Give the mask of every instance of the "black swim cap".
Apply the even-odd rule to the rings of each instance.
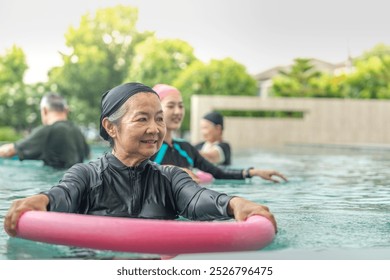
[[[102,125],[102,121],[105,117],[109,117],[114,113],[132,96],[138,93],[143,92],[148,92],[155,93],[158,97],[158,94],[151,88],[143,84],[139,83],[126,83],[113,88],[102,95],[101,104],[100,129],[100,135],[103,139],[108,140],[109,136],[108,134]]]
[[[223,130],[223,117],[220,113],[216,112],[211,112],[207,114],[203,117],[203,118],[215,124],[216,125],[221,125],[221,126]]]

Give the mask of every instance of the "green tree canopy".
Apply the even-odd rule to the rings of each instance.
[[[138,81],[150,86],[160,83],[168,84],[172,84],[182,71],[188,67],[192,62],[197,61],[193,53],[193,48],[188,43],[178,39],[170,39],[160,40],[154,37],[149,37],[148,39],[136,46],[134,58],[130,66],[129,75],[129,81]]]
[[[276,96],[289,97],[324,97],[323,87],[327,87],[323,83],[327,81],[327,77],[322,77],[323,74],[315,69],[311,63],[309,59],[303,58],[298,58],[294,60],[294,63],[290,69],[286,71],[280,71],[278,75],[273,78],[272,94]]]
[[[71,26],[65,35],[66,41],[66,45],[70,51],[68,54],[62,53],[63,66],[52,69],[49,74],[50,82],[57,84],[59,92],[67,97],[73,111],[77,112],[76,117],[78,122],[86,124],[98,122],[101,94],[107,90],[117,85],[121,84],[128,75],[129,66],[134,54],[134,49],[137,44],[153,34],[150,32],[139,33],[136,29],[136,23],[138,19],[138,9],[133,7],[119,5],[118,6],[97,10],[95,15],[87,14],[82,16],[80,24],[77,28]]]
[[[390,99],[390,54],[382,54],[379,56],[377,55],[369,56],[365,59],[356,60],[355,65],[355,70],[346,78],[345,85],[348,93],[348,97],[353,98],[378,99]]]
[[[330,97],[353,98],[390,99],[390,47],[383,44],[379,44],[353,60],[353,66],[352,71],[346,71],[335,74],[329,74],[316,71],[307,59],[296,59],[290,71],[285,71],[273,78],[273,84],[272,91],[275,96],[296,97]]]
[[[221,60],[212,60],[207,64],[200,61],[197,61],[193,63],[185,70],[181,73],[179,77],[175,80],[173,85],[177,87],[182,93],[186,111],[186,116],[183,125],[182,130],[188,130],[190,125],[190,103],[192,94],[203,95],[233,95],[254,96],[258,93],[257,82],[253,77],[247,73],[246,68],[241,64],[230,58],[226,58]]]
[[[6,49],[4,56],[0,56],[0,88],[6,85],[10,85],[18,83],[23,83],[23,79],[25,72],[28,68],[26,60],[26,56],[23,50],[19,46],[13,45],[10,49]]]
[[[24,86],[23,79],[25,72],[28,68],[26,60],[26,56],[24,52],[21,48],[15,45],[6,50],[4,55],[0,57],[0,127],[4,127],[8,126],[10,128],[3,128],[2,131],[9,130],[22,130],[27,128],[31,125],[35,125],[40,121],[39,116],[39,112],[35,106],[37,98],[36,97],[36,91],[30,86]]]
[[[373,57],[377,57],[380,59],[382,59],[390,55],[390,46],[388,46],[384,44],[378,44],[369,50],[364,52],[362,55],[354,59],[355,62],[362,61],[366,61],[370,58]]]
[[[32,129],[34,127],[41,124],[39,105],[41,98],[46,91],[45,85],[41,84],[29,85],[25,85],[21,83],[17,83],[12,85],[6,85],[0,88],[0,126],[8,126],[19,131]]]

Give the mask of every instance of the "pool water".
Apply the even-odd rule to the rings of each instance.
[[[248,150],[234,153],[232,165],[238,168],[252,166],[263,169],[276,169],[288,177],[289,183],[274,184],[256,177],[246,181],[224,180],[217,180],[205,186],[232,195],[238,195],[268,206],[275,216],[278,223],[279,232],[272,244],[260,251],[217,254],[197,254],[177,256],[177,259],[193,258],[272,259],[390,259],[390,158],[390,149],[364,149],[360,148],[348,149],[321,147],[287,146],[279,148],[257,150]],[[4,216],[12,201],[47,189],[61,178],[63,171],[56,171],[48,167],[43,167],[40,161],[30,161],[20,162],[16,160],[0,159],[0,223],[3,224]],[[42,243],[8,237],[4,230],[0,230],[0,259],[158,259],[160,256],[94,250]],[[93,158],[99,157],[107,148],[95,146],[93,150]]]

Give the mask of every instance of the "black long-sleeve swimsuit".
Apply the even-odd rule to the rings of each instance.
[[[98,159],[89,163],[76,164],[67,171],[60,182],[45,193],[49,198],[48,210],[53,211],[108,216],[149,218],[164,219],[175,219],[181,216],[193,220],[204,220],[227,219],[231,218],[227,212],[228,203],[232,197],[197,185],[186,172],[177,167],[159,165],[149,160],[145,160],[138,167],[128,167],[121,162],[110,152]]]

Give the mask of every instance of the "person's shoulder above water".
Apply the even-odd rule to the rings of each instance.
[[[230,146],[227,142],[223,140],[224,120],[223,115],[216,111],[211,111],[203,116],[200,122],[200,129],[203,140],[201,143],[196,144],[196,148],[200,151],[201,155],[211,162],[218,165],[231,165],[231,150]]]
[[[89,157],[90,150],[85,138],[81,132],[75,125],[68,121],[69,108],[65,98],[58,94],[50,92],[43,96],[40,103],[40,112],[42,125],[34,129],[26,138],[18,140],[16,143],[11,143],[4,147],[0,147],[0,156],[11,156],[18,155],[20,160],[41,160],[46,165],[56,168],[67,168],[76,163],[82,162]],[[6,147],[8,152],[6,153],[2,152]]]
[[[200,142],[194,145],[195,148],[199,151],[200,151],[205,143],[205,141],[201,141],[203,142]]]

